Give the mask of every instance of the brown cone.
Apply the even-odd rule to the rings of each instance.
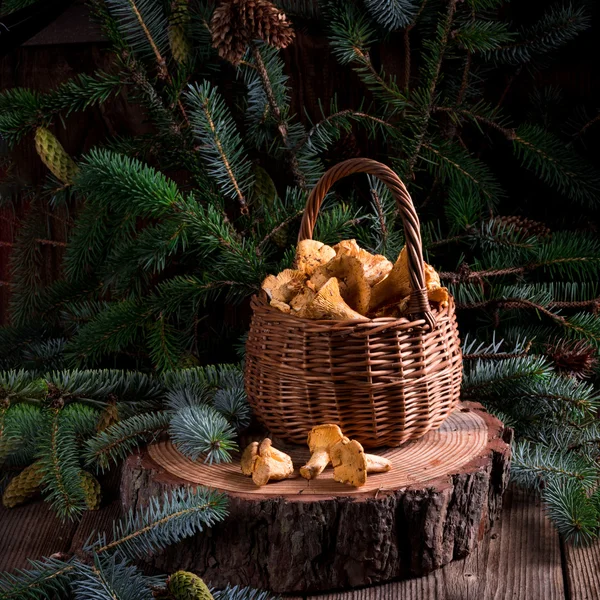
[[[285,48],[291,43],[294,33],[286,16],[283,12],[267,0],[223,0],[214,11],[210,26],[212,35],[213,47],[217,48],[220,56],[235,65],[239,64],[250,41],[257,38],[276,48]]]
[[[526,235],[541,238],[549,237],[551,233],[550,229],[540,222],[526,218],[512,215],[514,216],[507,216],[497,217],[495,220],[496,226],[502,226],[511,227],[516,231]]]

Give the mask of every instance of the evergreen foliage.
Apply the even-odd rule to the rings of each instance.
[[[166,372],[160,377],[114,370],[94,371],[56,371],[40,377],[24,371],[0,372],[0,385],[3,393],[0,402],[0,471],[6,471],[7,475],[36,461],[42,473],[41,492],[62,518],[77,518],[87,507],[85,488],[81,473],[83,468],[103,471],[122,460],[142,443],[149,443],[168,430],[174,442],[182,452],[195,460],[200,458],[212,462],[231,461],[230,451],[237,449],[236,432],[249,424],[250,412],[243,389],[243,377],[237,365],[221,365],[217,367],[196,368]]]
[[[0,460],[31,462],[26,443],[33,429],[41,432],[34,448],[44,449],[45,491],[62,514],[79,514],[82,499],[72,479],[79,464],[104,468],[167,428],[190,455],[225,460],[236,430],[250,419],[239,379],[223,371],[186,368],[201,363],[228,360],[247,327],[244,309],[265,276],[289,266],[307,192],[328,165],[359,140],[363,152],[391,165],[408,185],[421,218],[426,260],[435,266],[457,302],[465,356],[464,397],[480,401],[516,428],[514,479],[540,491],[557,526],[567,538],[583,542],[598,533],[597,473],[590,467],[598,461],[597,387],[600,328],[598,288],[600,246],[589,226],[599,209],[600,173],[586,158],[582,140],[600,121],[596,115],[577,109],[564,123],[552,116],[551,105],[558,95],[542,89],[515,115],[506,101],[517,82],[526,83],[591,24],[586,2],[551,2],[532,23],[505,19],[508,2],[501,0],[372,1],[330,0],[318,3],[287,0],[279,5],[300,18],[318,18],[339,67],[364,88],[364,103],[350,107],[335,98],[322,100],[321,114],[305,115],[291,104],[291,82],[280,51],[261,42],[247,43],[240,65],[226,65],[211,46],[209,26],[214,3],[192,1],[185,16],[158,0],[91,0],[94,13],[116,52],[111,70],[79,76],[44,93],[17,88],[0,93],[0,134],[8,145],[33,144],[31,136],[42,127],[56,134],[62,117],[106,102],[125,87],[128,101],[141,106],[153,132],[132,138],[110,138],[77,160],[73,184],[50,177],[44,188],[29,190],[35,199],[13,242],[11,323],[1,330]],[[357,177],[329,195],[317,223],[315,237],[329,244],[353,236],[365,247],[395,259],[403,242],[400,220],[388,192],[376,181]],[[58,226],[68,239],[61,251],[63,280],[46,283],[41,247],[54,244]],[[120,420],[89,438],[90,409],[104,414],[114,395]],[[393,44],[405,61],[400,72],[391,73],[380,43]],[[156,373],[152,376],[102,371],[73,370],[111,365]],[[63,419],[66,405],[86,408],[76,420]],[[188,45],[173,43],[173,24]],[[9,370],[29,366],[30,373]]]

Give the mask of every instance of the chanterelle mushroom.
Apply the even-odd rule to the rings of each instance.
[[[344,483],[358,487],[363,486],[367,480],[367,472],[386,472],[390,470],[392,466],[389,460],[379,456],[366,454],[362,446],[358,441],[349,439],[345,437],[330,448],[330,454],[331,459],[334,469],[334,479],[339,482]]]
[[[255,461],[258,456],[258,451],[259,443],[255,441],[251,443],[247,446],[242,454],[241,459],[241,468],[244,475],[251,475],[254,469],[254,465]]]
[[[271,439],[265,438],[258,447],[257,456],[253,463],[252,478],[254,482],[258,487],[266,484],[271,480],[276,481],[288,478],[292,476],[294,472],[292,460],[290,456],[272,447]]]
[[[309,480],[317,477],[326,467],[330,461],[329,451],[332,446],[344,438],[342,431],[337,425],[331,424],[324,424],[312,428],[308,435],[307,442],[311,453],[311,457],[307,463],[300,470],[301,476]]]

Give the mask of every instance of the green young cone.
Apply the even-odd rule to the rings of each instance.
[[[6,488],[2,497],[3,505],[7,508],[12,508],[26,502],[31,499],[35,498],[40,492],[40,486],[43,474],[39,460],[27,467],[11,480]]]
[[[95,477],[91,474],[85,471],[81,471],[81,484],[84,491],[86,505],[89,510],[96,510],[100,507],[101,497],[101,486]]]
[[[184,571],[179,571],[170,576],[167,585],[167,590],[175,600],[214,600],[214,599],[208,588],[201,578],[192,573]]]
[[[168,29],[168,34],[169,42],[172,54],[176,62],[181,65],[189,62],[191,54],[191,47],[187,33],[187,25],[190,21],[189,8],[187,0],[175,0],[174,4],[174,8],[170,18],[170,23]]]
[[[41,159],[51,172],[61,181],[66,184],[71,184],[73,181],[78,169],[77,165],[64,149],[56,137],[45,127],[40,127],[36,130],[35,139],[35,144],[36,150]]]

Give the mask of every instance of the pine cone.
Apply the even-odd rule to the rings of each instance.
[[[62,182],[66,184],[71,184],[78,170],[77,165],[64,149],[56,137],[45,127],[39,127],[36,132],[35,137],[35,144],[36,150],[41,159],[51,172]]]
[[[40,462],[39,461],[32,464],[24,469],[10,481],[4,492],[2,499],[3,505],[7,508],[12,508],[36,497],[40,492],[40,487],[43,475]]]
[[[551,236],[551,230],[542,223],[527,218],[516,216],[503,216],[495,218],[495,222],[496,226],[501,226],[512,227],[515,231],[523,233],[530,236],[534,236],[540,238],[545,238]]]
[[[252,38],[258,37],[271,46],[282,49],[287,47],[293,41],[294,33],[286,15],[282,11],[267,0],[245,0],[243,4],[246,10],[245,20],[249,29]]]
[[[97,424],[96,428],[99,432],[103,431],[115,423],[119,422],[119,417],[118,408],[116,402],[112,401],[107,404]]]
[[[99,509],[101,500],[101,488],[100,484],[94,476],[90,473],[85,471],[81,471],[81,485],[84,491],[86,505],[88,510],[95,510]]]
[[[214,600],[214,599],[208,588],[201,578],[192,573],[184,571],[178,571],[169,577],[167,584],[167,590],[175,600]]]
[[[211,22],[211,28],[213,47],[217,48],[220,56],[235,65],[239,64],[245,52],[247,46],[252,39],[260,38],[268,44],[277,48],[286,48],[294,38],[294,33],[286,16],[283,12],[267,0],[223,0],[215,10]]]
[[[172,4],[172,10],[169,21],[168,34],[169,41],[172,54],[176,62],[180,65],[190,61],[191,54],[191,47],[187,32],[187,27],[190,20],[189,8],[187,0],[175,0]]]
[[[596,349],[585,341],[571,341],[563,339],[547,346],[547,353],[554,363],[557,370],[571,377],[578,379],[585,379],[589,377],[593,374],[597,364]]]

